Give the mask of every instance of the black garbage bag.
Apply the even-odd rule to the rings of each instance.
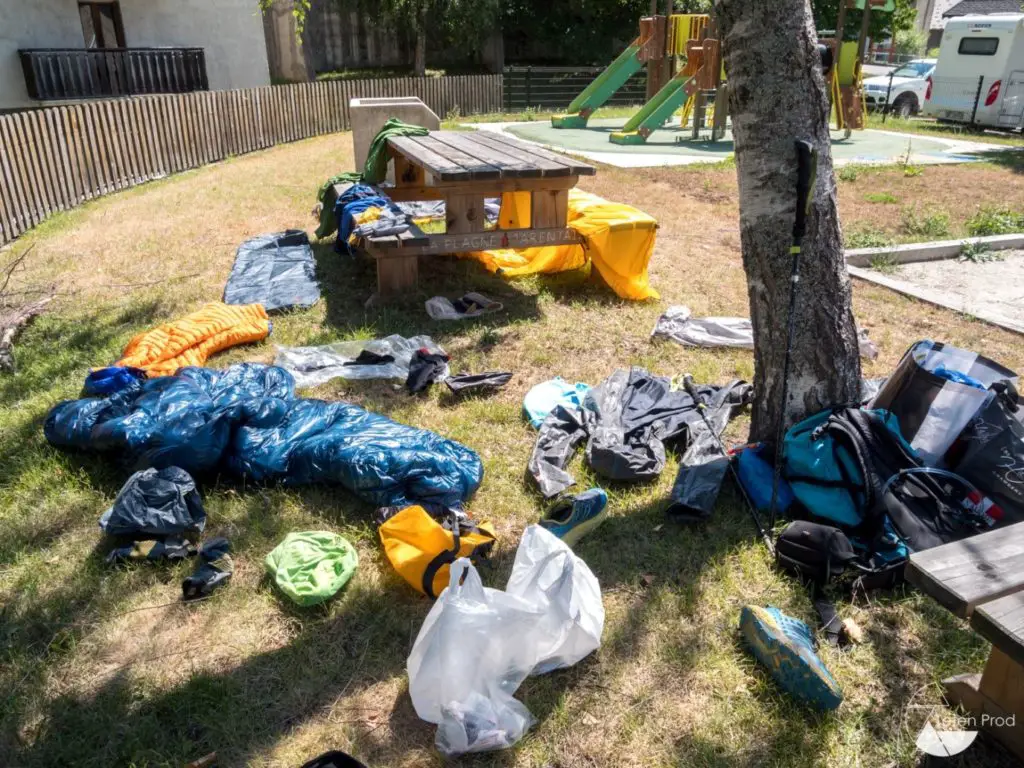
[[[491,371],[477,374],[464,373],[452,376],[445,380],[445,384],[453,394],[459,395],[477,392],[482,393],[500,389],[507,385],[513,376],[512,372]]]
[[[729,458],[723,455],[720,446],[704,422],[689,424],[689,445],[681,460],[666,513],[671,519],[683,522],[705,520],[710,517],[716,502],[729,465]],[[716,415],[725,413],[719,410]]]
[[[1010,382],[1000,382],[990,388],[997,393],[979,412],[961,435],[963,456],[955,465],[956,473],[968,480],[1002,509],[1003,518],[1000,522],[1011,523],[1024,521],[1024,408],[1015,389]]]
[[[140,539],[198,533],[205,527],[206,513],[192,477],[184,470],[174,466],[161,469],[147,469],[133,474],[122,488],[112,506],[100,517],[99,526],[108,535]]]

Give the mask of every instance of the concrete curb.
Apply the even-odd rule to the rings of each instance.
[[[882,274],[878,271],[866,268],[874,256],[883,255],[889,256],[896,263],[906,263],[949,259],[958,256],[965,242],[987,245],[991,250],[1014,249],[1024,249],[1024,234],[1010,234],[886,247],[876,248],[852,249],[845,252],[848,272],[852,277],[876,284],[910,297],[964,314],[1013,332],[1024,334],[1024,323],[997,313],[985,306],[971,303],[965,299]]]
[[[921,243],[917,243],[889,246],[845,250],[845,257],[848,265],[854,267],[869,267],[873,259],[884,255],[896,263],[908,263],[953,258],[959,255],[962,247],[965,243],[984,244],[991,250],[1016,249],[1024,248],[1024,234],[1010,234]]]

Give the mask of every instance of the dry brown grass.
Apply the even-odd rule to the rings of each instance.
[[[312,225],[308,215],[319,180],[350,165],[350,138],[344,134],[281,147],[110,197],[53,220],[25,239],[36,244],[35,268],[77,293],[24,337],[21,378],[0,386],[0,592],[10,664],[0,674],[9,709],[0,717],[0,764],[175,765],[217,749],[225,765],[295,766],[326,748],[348,748],[375,767],[439,765],[430,727],[417,719],[407,695],[403,664],[428,605],[401,583],[381,556],[367,506],[336,489],[251,490],[217,482],[205,490],[211,534],[234,540],[238,572],[228,589],[196,607],[173,606],[188,566],[107,571],[97,560],[95,519],[125,479],[124,471],[105,462],[54,452],[40,439],[39,420],[56,399],[74,395],[88,366],[107,363],[131,334],[219,297],[238,242],[256,233]],[[910,701],[938,702],[935,680],[981,663],[985,643],[920,596],[883,596],[876,606],[842,604],[869,633],[870,643],[846,653],[823,650],[848,699],[836,717],[818,718],[788,703],[738,646],[734,624],[744,602],[771,602],[809,619],[807,593],[776,572],[730,493],[707,528],[683,529],[665,525],[662,508],[674,475],[674,463],[655,484],[610,488],[612,519],[579,549],[602,581],[608,619],[602,650],[572,670],[528,681],[520,694],[541,721],[518,750],[461,762],[466,765],[595,766],[910,764],[915,756],[898,716]],[[649,341],[650,328],[666,305],[684,302],[697,314],[746,315],[746,290],[740,258],[735,174],[729,169],[602,170],[582,187],[648,211],[661,222],[650,278],[663,299],[645,304],[624,302],[575,275],[503,283],[473,263],[436,260],[423,269],[423,296],[480,289],[504,301],[507,313],[473,325],[429,323],[418,300],[402,308],[363,309],[374,282],[369,268],[320,252],[325,301],[309,311],[276,318],[273,342],[228,352],[211,364],[273,359],[273,343],[318,343],[357,334],[429,332],[442,341],[460,370],[502,368],[516,372],[510,387],[491,398],[452,405],[438,392],[415,400],[385,383],[332,382],[318,389],[318,396],[345,399],[465,442],[483,456],[486,479],[471,508],[496,522],[501,539],[491,584],[503,584],[521,529],[539,516],[543,504],[522,475],[535,437],[518,413],[528,387],[553,375],[596,384],[618,366],[642,365],[659,374],[693,373],[700,381],[752,376],[748,352],[695,350]],[[1017,335],[856,282],[855,313],[882,351],[865,375],[886,375],[913,340],[928,337],[983,351],[1011,367],[1024,368],[1024,346]],[[839,186],[843,220],[886,227],[892,206],[866,204],[863,190],[888,190],[908,203],[939,206],[962,218],[951,192],[969,189],[975,202],[1024,206],[1024,191],[1011,171],[985,166],[929,167],[917,178],[890,168]],[[356,544],[362,564],[343,595],[324,607],[303,611],[286,604],[263,575],[262,558],[287,531],[314,528],[337,529]],[[581,487],[595,479],[576,461]],[[740,418],[729,433],[740,440],[747,424]]]

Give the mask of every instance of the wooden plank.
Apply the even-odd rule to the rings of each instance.
[[[973,718],[972,729],[979,726],[1002,743],[1024,764],[1024,729],[1019,726],[1019,718],[1024,717],[1024,667],[997,648],[993,646],[982,675],[972,674],[959,675],[943,680],[946,701],[953,707],[962,707]]]
[[[577,244],[582,242],[582,237],[572,228],[557,228],[555,229],[541,229],[491,230],[482,232],[460,233],[449,233],[437,235],[424,235],[429,241],[429,245],[404,247],[400,251],[418,256],[426,255],[449,254],[503,248],[525,248],[567,244]]]
[[[86,133],[85,118],[84,112],[78,103],[67,108],[71,124],[71,139],[78,165],[79,173],[81,200],[89,200],[97,194],[98,184]]]
[[[49,143],[49,137],[42,119],[41,110],[31,110],[24,113],[26,120],[26,127],[33,148],[34,158],[38,166],[39,176],[43,194],[48,203],[50,212],[55,212],[62,209],[58,196],[58,183],[52,167],[52,150]]]
[[[135,101],[140,129],[142,133],[141,139],[145,145],[146,167],[146,178],[150,180],[161,176],[161,161],[159,153],[158,138],[155,134],[150,109],[150,98],[142,97]]]
[[[0,141],[5,149],[4,165],[16,203],[14,207],[17,212],[22,231],[27,230],[39,220],[36,214],[36,203],[32,196],[32,188],[28,182],[25,165],[27,159],[18,139],[13,116],[0,116]]]
[[[96,196],[112,191],[113,187],[104,147],[100,136],[102,128],[99,122],[99,111],[96,103],[90,102],[83,105],[83,109],[88,149],[97,183],[95,189]]]
[[[413,141],[410,137],[393,137],[388,139],[388,144],[392,151],[400,154],[410,162],[423,168],[437,179],[443,180],[448,179],[456,180],[464,178],[464,171],[457,163],[438,153]]]
[[[166,129],[166,125],[161,108],[161,97],[147,97],[146,103],[149,114],[157,157],[157,166],[161,175],[166,176],[172,172],[172,164],[171,151]]]
[[[526,151],[538,157],[557,162],[569,162],[573,175],[583,175],[587,176],[596,174],[596,168],[593,166],[565,155],[558,154],[538,146],[521,141],[503,132],[490,132],[490,137],[510,146]]]
[[[484,232],[486,220],[484,201],[485,197],[478,195],[450,195],[445,199],[446,217],[446,232],[450,234]]]
[[[241,145],[236,93],[233,91],[227,91],[223,93],[226,118],[228,145],[228,156],[232,155],[237,156],[241,154]]]
[[[142,118],[140,101],[137,97],[126,100],[126,109],[128,114],[131,138],[136,158],[136,183],[144,182],[150,178],[150,160],[148,154],[148,145],[145,133],[144,123]]]
[[[428,149],[460,167],[459,177],[466,180],[489,179],[496,179],[501,178],[502,173],[500,168],[480,160],[429,135],[416,137],[405,137],[415,144]],[[415,162],[415,160],[406,153],[407,157]]]
[[[130,186],[137,184],[142,180],[141,162],[138,150],[137,137],[133,122],[130,107],[130,99],[121,99],[116,102],[120,110],[118,115],[128,171],[128,181]]]
[[[529,178],[524,179],[512,178],[477,181],[438,181],[422,186],[404,186],[388,189],[387,194],[394,202],[407,201],[444,199],[449,194],[480,194],[486,197],[497,197],[503,192],[570,189],[576,185],[577,176],[567,177]]]
[[[37,111],[40,131],[50,170],[50,178],[53,185],[52,189],[57,206],[59,210],[66,210],[74,205],[66,158],[66,143],[62,134],[62,128],[59,122],[54,123],[54,115],[60,108],[49,108]]]
[[[175,97],[175,107],[180,117],[182,131],[183,145],[186,154],[188,166],[191,169],[198,167],[200,162],[197,152],[197,142],[195,121],[189,94],[183,93]]]
[[[35,204],[35,212],[37,223],[52,213],[48,199],[44,193],[44,184],[42,174],[39,167],[37,150],[32,142],[26,115],[22,113],[15,113],[13,116],[25,169],[26,187],[31,190]]]
[[[20,188],[19,181],[16,176],[13,154],[15,150],[13,143],[9,140],[7,130],[8,118],[0,115],[0,195],[7,199],[9,222],[8,237],[13,238],[30,227],[27,217],[28,206]]]
[[[985,638],[1019,664],[1024,664],[1024,590],[978,606],[971,617],[971,625]]]
[[[572,170],[572,162],[566,159],[556,161],[537,155],[527,150],[512,146],[493,138],[490,131],[480,130],[473,135],[474,142],[491,147],[511,157],[532,164],[541,171],[541,175],[545,177],[553,177],[573,175]]]
[[[114,106],[109,100],[102,104],[101,115],[104,126],[104,136],[109,153],[113,161],[114,182],[117,189],[123,189],[128,187],[127,178],[128,174],[125,160],[122,153],[120,132]]]
[[[485,143],[477,142],[472,134],[454,132],[441,131],[431,133],[431,137],[474,158],[480,162],[499,168],[502,178],[520,178],[539,177],[543,176],[543,170],[532,163],[514,157]]]
[[[988,532],[911,555],[904,574],[908,580],[959,617],[967,618],[979,604],[989,602],[1024,589],[1024,522]]]
[[[245,89],[238,90],[240,122],[242,130],[243,147],[244,153],[251,153],[254,149],[253,130],[251,109],[251,105],[248,93]]]
[[[418,258],[414,255],[400,255],[377,259],[378,293],[383,297],[408,294],[415,288],[418,280]],[[372,250],[370,255],[376,255]],[[398,251],[399,255],[404,252]]]
[[[80,199],[77,187],[76,170],[73,159],[69,133],[66,117],[68,111],[66,107],[61,107],[47,110],[51,133],[54,139],[58,162],[63,188],[63,200],[66,208],[73,207],[79,203]]]

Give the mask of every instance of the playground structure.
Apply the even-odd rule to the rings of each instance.
[[[707,104],[713,102],[711,142],[724,138],[727,118],[727,87],[716,23],[709,14],[673,14],[668,16],[655,14],[640,19],[640,33],[611,64],[574,99],[564,114],[553,116],[551,122],[553,128],[586,128],[591,115],[636,73],[646,65],[648,101],[620,129],[609,134],[610,142],[622,145],[644,144],[650,135],[681,109],[680,125],[685,126],[692,116],[692,139],[698,139],[707,119]],[[866,45],[872,10],[890,13],[895,10],[895,0],[846,0],[840,4],[834,38],[819,41],[831,49],[833,63],[826,75],[836,128],[843,131],[848,139],[851,131],[863,129],[866,123],[866,105],[862,91],[862,61]],[[842,41],[848,7],[863,11],[858,38],[854,41]],[[678,57],[685,57],[685,64],[673,73]]]
[[[819,41],[831,49],[833,65],[826,75],[829,81],[829,87],[836,128],[843,131],[847,138],[852,130],[862,130],[866,123],[866,105],[863,94],[863,84],[862,63],[867,42],[872,10],[891,13],[895,10],[895,0],[847,0],[840,3],[834,39],[824,38]],[[859,33],[856,41],[843,41],[846,17],[849,7],[863,11]]]
[[[718,108],[714,111],[712,142],[724,136],[726,118],[725,99],[718,93],[724,89],[720,44],[713,36],[715,24],[708,14],[674,14],[669,16],[653,15],[640,19],[640,35],[569,105],[566,114],[552,116],[551,125],[556,128],[585,128],[591,115],[602,105],[635,73],[647,65],[648,94],[653,94],[639,111],[619,130],[610,134],[610,141],[617,144],[643,144],[652,132],[663,125],[681,108],[683,125],[693,115],[693,134],[696,139],[706,119],[706,103],[713,98]],[[685,64],[674,74],[669,70],[679,56],[686,56]],[[670,63],[669,69],[664,66],[666,58]]]

